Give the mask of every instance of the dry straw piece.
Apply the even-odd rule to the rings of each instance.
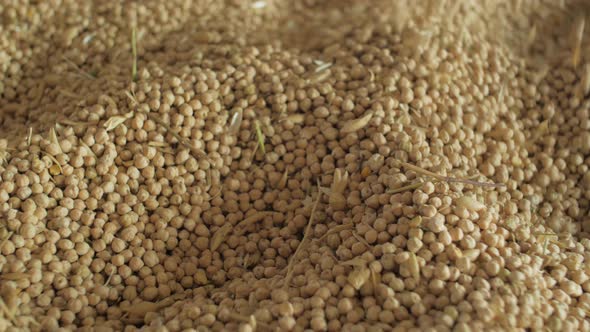
[[[411,164],[404,162],[400,162],[401,165],[406,168],[420,174],[434,178],[440,181],[453,182],[457,182],[474,185],[474,186],[491,187],[501,187],[506,185],[499,183],[491,183],[474,181],[469,179],[465,179],[449,177],[440,175],[432,172]]]
[[[285,169],[285,170],[279,181],[276,186],[276,188],[280,189],[284,189],[286,187],[289,176],[289,174],[288,169]]]
[[[576,92],[577,97],[581,99],[588,95],[589,92],[590,94],[590,64],[586,63],[582,68],[582,72],[580,81],[579,86]]]
[[[138,77],[137,60],[137,34],[136,27],[133,27],[131,33],[131,38],[132,58],[132,70],[131,74],[132,78],[133,81],[137,81]]]
[[[291,280],[294,270],[294,266],[298,257],[299,252],[307,245],[307,241],[310,241],[309,236],[310,238],[311,228],[313,224],[314,216],[322,195],[322,191],[320,189],[320,185],[318,181],[318,188],[317,197],[313,206],[310,213],[310,217],[306,227],[304,231],[304,235],[293,255],[289,261],[286,272],[283,282],[283,288],[289,288]]]
[[[574,20],[571,37],[572,35],[572,64],[574,68],[577,68],[581,58],[582,40],[584,35],[585,23],[585,15],[580,15]]]

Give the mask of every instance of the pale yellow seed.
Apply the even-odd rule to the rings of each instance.
[[[303,114],[291,114],[286,117],[283,119],[290,122],[294,124],[298,124],[303,123],[305,119],[305,115]]]
[[[230,119],[229,128],[228,130],[230,134],[234,134],[238,132],[241,126],[242,121],[243,117],[243,112],[241,108],[239,109],[233,113]]]

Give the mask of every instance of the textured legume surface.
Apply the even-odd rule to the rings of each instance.
[[[497,0],[365,1],[337,0],[193,0],[144,1],[0,0],[0,331],[90,331],[498,331],[590,331],[590,74],[589,5],[584,1]]]

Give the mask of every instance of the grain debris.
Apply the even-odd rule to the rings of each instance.
[[[357,119],[350,120],[345,123],[342,127],[340,131],[343,135],[344,135],[355,132],[367,126],[373,116],[373,113],[368,113],[363,116]]]

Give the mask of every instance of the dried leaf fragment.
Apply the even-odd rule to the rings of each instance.
[[[61,151],[61,146],[59,143],[55,129],[52,126],[49,131],[49,137],[51,142],[57,146],[60,151],[60,153],[63,153],[62,149]]]
[[[132,80],[136,82],[138,77],[137,72],[137,38],[136,27],[132,27],[131,38],[132,58]]]
[[[33,128],[31,127],[29,127],[26,139],[27,145],[30,146],[31,144],[32,136],[33,132]]]
[[[88,153],[90,155],[94,157],[95,158],[97,158],[96,154],[94,152],[83,140],[79,140],[80,145],[83,146]]]
[[[12,273],[5,273],[1,275],[0,276],[1,279],[10,280],[16,280],[29,278],[29,274],[28,273],[18,272],[14,272]]]
[[[414,252],[410,252],[409,258],[407,261],[408,269],[413,279],[414,278],[417,282],[420,278],[420,267],[416,256]]]
[[[326,62],[319,60],[313,60],[314,64],[318,66],[317,67],[315,70],[316,74],[317,72],[321,72],[329,68],[334,64],[330,62]]]
[[[285,171],[281,177],[281,178],[277,184],[276,188],[279,189],[283,189],[286,187],[289,176],[288,171],[288,169],[286,167]]]
[[[480,251],[479,249],[467,249],[462,252],[463,257],[467,257],[469,260],[473,262],[474,261],[479,257]]]
[[[368,124],[371,119],[374,113],[370,112],[360,118],[347,121],[342,127],[340,132],[345,135],[351,133],[355,132],[363,128]]]
[[[8,151],[7,151],[4,149],[0,148],[0,165],[5,164],[3,163],[7,162],[9,155]]]
[[[343,175],[341,169],[336,169],[333,176],[333,181],[330,189],[329,198],[329,203],[331,207],[335,210],[342,210],[346,208],[346,198],[343,193],[347,186],[348,182],[348,173],[346,170]]]
[[[540,64],[538,69],[533,75],[532,79],[533,83],[537,84],[541,82],[546,77],[549,72],[551,68],[549,64],[545,63],[541,63],[543,64]]]
[[[375,269],[373,264],[372,263],[369,267],[372,284],[374,290],[377,289],[378,286],[381,282],[381,275],[379,272],[379,270]]]
[[[576,92],[578,98],[581,99],[585,97],[590,91],[590,63],[586,63],[583,67],[580,82],[578,88]]]
[[[131,103],[131,107],[134,107],[138,105],[138,102],[135,96],[135,92],[134,91],[130,92],[126,90],[125,89],[124,94],[130,99]]]
[[[476,200],[474,197],[470,196],[464,196],[457,199],[456,203],[458,207],[464,208],[470,211],[479,211],[485,209],[486,205]]]
[[[348,281],[354,289],[359,290],[368,280],[371,274],[369,268],[365,267],[362,268],[353,270],[349,275],[348,277]]]
[[[534,42],[536,38],[537,34],[537,28],[536,24],[533,24],[533,25],[529,31],[526,42],[526,48],[529,49]]]
[[[169,145],[165,142],[153,141],[149,141],[151,142],[148,142],[148,146],[157,147],[166,147]]]
[[[227,223],[226,223],[216,231],[211,240],[210,249],[211,251],[215,251],[221,244],[225,239],[227,235],[231,230],[232,228],[231,224]]]
[[[386,192],[389,194],[395,194],[409,190],[414,190],[421,187],[423,184],[423,182],[418,182],[416,183],[415,183],[404,186],[397,188],[391,189]]]
[[[75,69],[78,71],[81,76],[91,79],[95,79],[95,77],[89,73],[88,73],[83,70],[74,62],[68,58],[64,56],[62,58],[67,62]]]
[[[352,234],[354,238],[358,240],[358,241],[364,245],[369,249],[372,248],[370,244],[365,240],[365,238],[360,235],[355,231],[353,231]]]
[[[502,104],[504,103],[505,85],[502,85],[498,94],[498,99],[497,97],[498,104]]]
[[[572,33],[572,41],[573,45],[572,50],[572,64],[575,69],[578,65],[580,60],[581,54],[581,47],[585,26],[585,16],[581,15],[576,18],[574,22]]]
[[[324,70],[316,72],[310,75],[306,82],[309,84],[315,84],[320,83],[324,81],[329,78],[331,74],[331,70],[327,69],[324,69]]]
[[[548,132],[549,128],[549,120],[545,120],[539,124],[536,129],[532,132],[531,142],[536,142],[541,138]]]
[[[453,182],[457,182],[466,184],[470,184],[475,186],[488,187],[500,187],[505,186],[505,184],[499,183],[490,183],[475,181],[470,179],[456,178],[440,175],[417,166],[410,164],[406,162],[397,162],[402,166],[407,169],[414,171],[415,173],[431,177],[436,179],[440,181]]]
[[[46,156],[52,161],[52,165],[50,166],[49,171],[51,175],[57,175],[63,172],[63,170],[60,164],[57,159],[48,153],[43,151],[41,152]]]
[[[265,153],[265,137],[261,130],[259,121],[257,119],[255,122],[255,128],[258,141],[258,144],[264,155]]]
[[[64,120],[59,120],[59,123],[72,126],[87,126],[94,123],[90,122],[84,122],[74,121],[66,119],[62,119]]]
[[[319,240],[321,241],[327,237],[328,236],[339,232],[345,230],[350,229],[354,227],[354,224],[350,223],[346,223],[348,224],[344,224],[336,226],[332,228],[323,235]]]
[[[238,227],[244,227],[255,223],[263,219],[267,216],[273,212],[265,211],[261,211],[263,212],[257,212],[241,221],[240,223],[236,225],[236,229]]]
[[[132,111],[131,112],[118,116],[113,116],[108,119],[104,124],[103,126],[105,127],[107,132],[113,130],[130,118],[134,115]]]
[[[0,309],[3,309],[0,311],[4,312],[4,316],[6,316],[10,321],[14,321],[15,317],[15,313],[14,311],[9,309],[1,297],[0,300]]]
[[[207,158],[206,159],[211,162],[210,158],[208,156],[206,152],[201,149],[193,147],[190,142],[187,138],[181,136],[177,133],[173,131],[171,127],[162,120],[152,113],[142,112],[145,114],[151,119],[158,124],[165,128],[167,132],[171,134],[179,143],[190,149],[193,154],[197,157]],[[128,92],[126,92],[129,96]]]
[[[108,286],[111,280],[113,275],[114,275],[115,270],[112,270],[104,284],[104,286]]]
[[[340,263],[342,265],[353,266],[358,268],[362,268],[367,266],[367,262],[364,260],[360,258],[354,258],[347,261]]]
[[[156,312],[162,307],[166,306],[164,302],[165,301],[157,302],[142,301],[144,302],[137,303],[130,306],[129,308],[123,309],[127,313],[131,316],[137,316],[144,317],[147,313],[152,312]]]
[[[244,258],[243,261],[243,267],[247,269],[250,264],[250,257],[251,257],[249,253],[247,253]]]

